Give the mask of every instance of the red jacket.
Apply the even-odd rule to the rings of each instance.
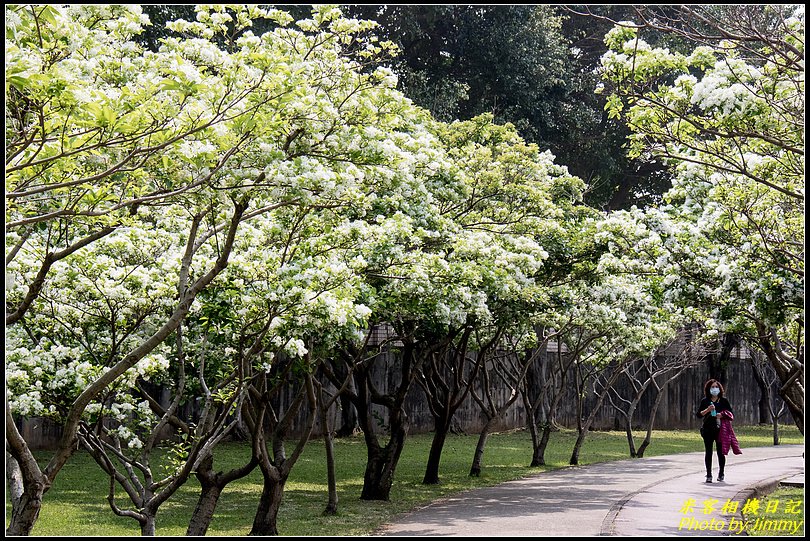
[[[723,455],[727,455],[730,448],[734,454],[742,454],[738,441],[732,427],[733,413],[729,411],[723,411],[722,414],[719,432],[719,437],[720,449]]]

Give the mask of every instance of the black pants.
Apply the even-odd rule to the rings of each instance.
[[[716,444],[716,451],[718,459],[719,469],[718,477],[724,475],[725,457],[722,453],[719,438],[719,430],[710,431],[704,428],[700,430],[704,441],[705,451],[705,463],[707,476],[712,476],[712,461],[713,445]]]

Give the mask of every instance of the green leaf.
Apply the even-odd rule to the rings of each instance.
[[[166,78],[161,81],[161,89],[166,90],[176,90],[180,91],[184,90],[184,86],[178,81]]]
[[[28,79],[26,77],[18,76],[11,76],[6,78],[7,88],[9,84],[21,91],[24,91],[29,85]]]

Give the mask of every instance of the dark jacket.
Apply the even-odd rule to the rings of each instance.
[[[699,404],[695,415],[699,418],[703,418],[703,424],[701,428],[701,433],[705,436],[717,436],[719,429],[717,425],[717,417],[713,417],[710,412],[704,416],[700,413],[710,406],[711,401],[709,398],[703,397]],[[720,397],[718,401],[714,402],[716,411],[719,413],[725,411],[730,411],[733,415],[733,411],[729,402],[725,397]]]

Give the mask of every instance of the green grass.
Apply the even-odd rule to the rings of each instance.
[[[758,514],[745,517],[749,524],[745,532],[751,536],[804,536],[804,489],[792,487],[782,487],[771,493],[760,502],[760,510]],[[801,525],[795,533],[791,530],[780,531],[769,527],[767,521],[773,521],[778,524],[782,521],[790,522],[801,521]],[[793,512],[787,512],[790,501],[794,502],[791,507]],[[776,507],[774,511],[769,512],[769,507],[772,503]],[[763,521],[757,522],[757,518],[761,518]],[[802,502],[797,506],[795,502]]]
[[[484,457],[484,469],[481,478],[469,478],[468,473],[477,436],[448,436],[440,469],[442,485],[426,486],[421,484],[431,440],[431,434],[409,436],[397,469],[390,502],[372,502],[359,500],[367,452],[361,437],[337,440],[335,444],[340,514],[330,517],[321,516],[326,503],[326,471],[322,440],[312,440],[291,473],[278,519],[280,533],[284,535],[362,535],[370,533],[399,514],[424,505],[436,499],[466,490],[491,485],[543,471],[567,466],[576,434],[569,429],[553,434],[546,455],[547,467],[530,469],[531,443],[529,434],[523,431],[494,434],[489,438]],[[108,536],[139,535],[140,531],[134,519],[114,516],[106,502],[108,480],[88,455],[82,452],[73,456],[60,473],[52,489],[45,495],[40,518],[33,531],[34,535]],[[245,535],[250,529],[262,487],[259,469],[249,476],[226,487],[209,530],[208,535]],[[157,535],[184,535],[198,495],[198,482],[193,478],[159,509],[157,520]],[[628,458],[628,448],[624,432],[591,432],[580,454],[580,464],[587,464]],[[646,456],[701,451],[703,447],[698,431],[655,431]],[[218,469],[239,464],[248,457],[249,445],[231,443],[217,447],[215,465]],[[772,443],[769,427],[734,427],[741,446],[766,446]],[[803,443],[803,438],[795,427],[784,427],[782,443]],[[119,488],[116,501],[122,507],[130,502]],[[37,452],[37,458],[45,461],[50,455]],[[7,519],[10,515],[10,504],[6,501]]]

